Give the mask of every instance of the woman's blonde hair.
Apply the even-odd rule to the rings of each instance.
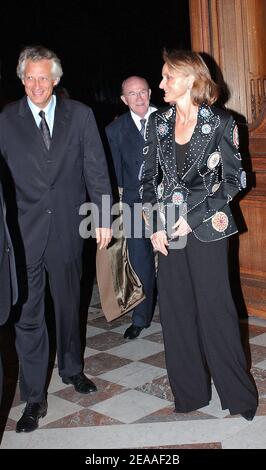
[[[211,106],[219,97],[219,87],[212,79],[208,68],[201,56],[197,53],[192,51],[176,50],[169,51],[163,50],[163,58],[166,64],[175,71],[180,71],[187,75],[191,74],[194,78],[194,82],[191,91],[191,100],[194,105],[200,105],[204,103]]]

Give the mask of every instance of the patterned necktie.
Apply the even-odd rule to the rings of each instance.
[[[145,134],[145,129],[146,119],[142,118],[144,119],[140,119],[141,127],[140,132],[143,138],[144,138]]]
[[[42,109],[39,113],[40,118],[41,116],[41,121],[39,126],[44,142],[47,149],[49,150],[51,141],[51,137],[48,125],[45,118],[45,113]]]

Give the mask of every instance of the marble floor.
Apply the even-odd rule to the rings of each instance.
[[[108,324],[101,310],[97,287],[95,286],[86,324],[85,373],[97,384],[98,392],[87,395],[82,395],[75,392],[73,386],[63,384],[58,375],[56,361],[52,364],[51,377],[48,392],[48,412],[46,418],[40,419],[38,431],[27,434],[17,434],[14,428],[24,406],[20,401],[17,383],[18,364],[12,341],[6,338],[6,350],[10,352],[4,356],[5,376],[5,386],[0,418],[0,430],[1,448],[6,449],[145,449],[266,449],[266,320],[253,317],[241,322],[241,329],[247,349],[248,360],[252,363],[252,373],[256,382],[260,397],[260,402],[256,417],[250,423],[238,415],[231,418],[227,410],[222,410],[215,388],[213,387],[212,401],[209,405],[194,412],[183,414],[173,413],[173,398],[169,385],[165,368],[164,349],[158,310],[157,308],[150,328],[142,331],[140,336],[135,340],[124,340],[123,334],[130,321],[130,316],[126,315]]]

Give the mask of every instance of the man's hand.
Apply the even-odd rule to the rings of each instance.
[[[108,228],[101,227],[100,229],[99,227],[95,229],[96,233],[96,241],[100,250],[103,248],[106,248],[110,242],[112,238],[113,232],[112,234],[112,229]]]
[[[185,219],[181,216],[173,226],[172,228],[177,230],[170,235],[172,236],[170,237],[175,238],[179,236],[184,236],[190,233],[192,230],[188,224],[187,223]]]
[[[161,231],[156,232],[150,237],[154,250],[157,251],[161,252],[163,255],[167,256],[168,254],[166,247],[170,245],[169,244],[167,240],[167,237],[165,231],[161,230]]]

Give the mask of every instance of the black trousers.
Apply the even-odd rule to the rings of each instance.
[[[231,414],[236,414],[257,406],[257,391],[252,379],[247,372],[245,356],[241,345],[238,318],[231,294],[228,275],[227,239],[208,243],[200,242],[193,234],[189,234],[186,247],[182,249],[170,249],[167,257],[159,254],[158,278],[159,306],[165,346],[166,364],[170,383],[175,399],[175,407],[177,412],[188,412],[208,405],[211,397],[211,375],[221,401],[222,409],[229,409]]]
[[[156,289],[155,266],[154,255],[150,239],[140,238],[127,238],[129,258],[133,268],[137,274],[143,286],[146,298],[136,307],[132,310],[132,322],[135,326],[144,327],[149,327],[153,316],[156,300]]]
[[[82,370],[79,321],[80,288],[81,266],[81,259],[76,259],[69,263],[63,261],[58,243],[58,238],[51,223],[51,229],[46,249],[41,259],[31,265],[27,265],[27,300],[23,305],[19,321],[16,324],[16,347],[20,363],[20,382],[21,400],[29,402],[39,402],[44,398],[49,356],[49,343],[45,317],[45,286],[46,278],[45,271],[48,271],[50,289],[54,304],[56,327],[57,359],[60,377],[75,375]]]
[[[149,327],[153,316],[156,302],[157,291],[156,288],[156,276],[155,263],[153,249],[150,239],[145,237],[145,226],[141,211],[137,211],[135,215],[133,206],[130,206],[130,216],[128,212],[127,216],[132,224],[128,227],[125,221],[125,214],[124,217],[124,232],[127,239],[127,243],[130,262],[134,270],[137,274],[142,284],[146,298],[136,307],[131,311],[132,315],[132,322],[135,326],[142,327]],[[137,225],[139,230],[141,230],[142,237],[135,237],[134,230],[135,223]]]
[[[2,397],[3,385],[3,369],[1,355],[1,351],[0,353],[0,406],[1,404]]]

